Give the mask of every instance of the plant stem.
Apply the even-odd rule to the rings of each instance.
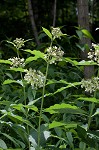
[[[91,121],[92,120],[91,117],[93,113],[94,107],[94,102],[92,102],[91,107],[90,114],[89,115],[88,126],[87,131],[90,127]]]
[[[38,149],[40,146],[40,132],[41,132],[40,128],[41,124],[42,112],[44,101],[45,88],[47,77],[49,65],[49,61],[47,64],[46,71],[45,79],[43,87],[42,98],[40,111],[39,120],[38,133]]]

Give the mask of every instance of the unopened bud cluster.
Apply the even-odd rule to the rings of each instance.
[[[16,46],[17,49],[19,49],[24,46],[24,41],[25,43],[24,39],[20,38],[16,38],[13,42]]]
[[[30,83],[32,87],[32,89],[37,89],[43,87],[45,79],[45,78],[44,74],[40,71],[37,70],[36,72],[35,68],[33,71],[32,68],[28,69],[30,70],[26,70],[26,73],[24,77],[24,81],[25,79],[29,85]]]
[[[58,38],[60,39],[62,37],[59,37],[63,35],[63,34],[60,29],[59,27],[53,28],[55,27],[52,27],[52,31],[51,32],[53,36],[53,39]]]
[[[86,92],[90,92],[91,93],[97,91],[95,90],[99,90],[99,78],[98,77],[94,77],[91,79],[86,79],[88,80],[82,79],[81,84],[81,86],[83,89],[84,87]]]
[[[88,58],[96,62],[97,62],[98,66],[99,64],[99,44],[94,44],[92,43],[93,48],[94,46],[94,52],[91,48],[91,50],[88,54]]]
[[[14,58],[7,59],[11,61],[11,67],[9,68],[16,68],[20,67],[24,68],[25,64],[24,59],[23,57],[22,59],[17,57],[12,57]]]
[[[64,52],[60,49],[62,48],[55,46],[51,46],[53,47],[48,47],[47,49],[46,60],[50,62],[50,64],[56,63],[54,62],[56,61],[62,61],[62,59]]]

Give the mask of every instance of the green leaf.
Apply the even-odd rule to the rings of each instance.
[[[48,31],[50,30],[45,29],[47,28],[42,27],[43,31],[47,34],[50,39],[52,39],[52,34]]]
[[[25,69],[19,67],[17,68],[12,68],[8,70],[11,70],[17,72],[25,72]]]
[[[7,81],[6,79],[3,83],[3,85],[7,84],[16,83],[16,80],[7,79]]]
[[[0,148],[7,149],[7,146],[5,142],[1,139],[0,140]]]
[[[24,106],[24,107],[32,110],[38,112],[38,108],[36,106],[32,105],[33,106],[27,105]]]
[[[49,124],[49,129],[50,129],[61,126],[65,126],[65,123],[54,121],[53,122]]]
[[[61,126],[66,126],[64,127],[68,129],[69,128],[76,128],[77,126],[77,124],[75,123],[66,123],[54,121],[53,122],[49,124],[49,129],[55,128]]]
[[[11,64],[11,61],[7,60],[0,60],[0,63],[9,64]]]
[[[89,38],[95,42],[95,41],[91,34],[88,30],[84,29],[81,30],[84,35]]]
[[[78,100],[89,101],[90,102],[99,103],[99,99],[93,98],[95,97],[90,98],[86,97],[81,97],[79,98],[78,99]]]
[[[17,80],[15,80],[8,79],[4,81],[3,84],[3,85],[7,84],[16,83],[21,85],[22,86],[23,86],[23,82],[19,80],[15,81]]]
[[[49,112],[50,114],[59,113],[67,113],[71,114],[69,113],[74,114],[86,114],[86,112],[82,110],[78,107],[73,105],[63,103],[61,104],[56,104],[52,106],[51,106],[48,108],[44,109],[44,112]]]
[[[79,65],[84,66],[91,66],[89,65],[93,66],[91,65],[97,65],[97,63],[93,61],[87,61],[83,60],[79,62],[78,63],[77,65],[81,66]]]
[[[35,50],[32,51],[28,49],[29,50],[25,50],[25,51],[34,55],[36,56],[27,58],[25,62],[26,64],[34,60],[38,60],[36,59],[41,58],[44,60],[45,60],[45,54],[42,52]]]
[[[11,104],[10,106],[15,109],[20,111],[24,109],[23,108],[31,109],[32,110],[37,112],[38,110],[38,108],[36,106],[32,105],[31,106],[29,105],[17,104]]]

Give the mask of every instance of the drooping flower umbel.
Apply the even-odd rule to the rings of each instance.
[[[88,58],[94,61],[95,63],[96,61],[99,66],[99,44],[96,44],[92,43],[92,47],[94,47],[94,51],[93,52],[92,48],[88,54]]]
[[[88,80],[82,79],[81,84],[81,86],[83,89],[84,87],[86,92],[90,92],[91,93],[97,91],[95,90],[99,90],[99,77],[93,77],[90,79],[86,79]],[[99,65],[99,44],[93,44],[92,42],[92,47],[94,47],[94,51],[93,52],[92,48],[88,54],[88,58],[95,62],[97,62],[97,65]]]
[[[48,60],[50,64],[55,63],[57,61],[62,61],[62,59],[64,52],[60,49],[62,48],[55,46],[51,46],[53,47],[48,47],[46,51],[47,51],[46,57],[45,55],[47,62]]]
[[[58,38],[60,39],[63,34],[61,31],[59,27],[53,28],[55,27],[52,27],[52,31],[51,31],[53,38],[53,39]]]
[[[98,77],[94,77],[91,79],[86,79],[88,80],[82,79],[81,84],[81,86],[83,89],[84,87],[86,92],[90,92],[91,93],[97,91],[95,90],[99,90],[99,78]]]
[[[24,80],[28,81],[26,82],[30,84],[31,84],[31,85],[33,89],[37,89],[43,87],[45,79],[45,77],[43,73],[41,71],[37,70],[37,72],[34,68],[34,71],[31,67],[29,70],[26,70],[26,75],[25,73]]]
[[[11,67],[9,68],[16,68],[20,67],[24,68],[25,64],[24,58],[12,57],[14,58],[7,59],[11,61]]]
[[[25,39],[20,38],[16,38],[13,42],[15,45],[17,49],[19,49],[24,46],[25,41],[23,40]]]

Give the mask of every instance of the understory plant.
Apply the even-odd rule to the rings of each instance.
[[[20,150],[52,150],[56,149],[75,150],[99,150],[99,133],[98,129],[99,123],[99,117],[98,119],[99,110],[98,106],[99,106],[98,94],[99,88],[99,73],[98,69],[99,61],[99,44],[94,44],[95,51],[90,50],[88,54],[88,58],[92,60],[84,61],[77,61],[77,59],[71,58],[66,56],[66,49],[61,46],[58,42],[65,38],[69,39],[68,35],[62,33],[59,27],[55,28],[51,27],[51,32],[44,28],[42,28],[44,33],[48,37],[50,41],[47,45],[43,52],[36,50],[24,49],[25,45],[28,41],[21,38],[16,38],[13,42],[7,41],[8,44],[12,46],[17,55],[7,60],[1,59],[0,62],[2,66],[5,65],[5,74],[1,72],[0,79],[1,77],[0,104],[0,149],[7,149],[11,150],[15,149]],[[96,70],[96,76],[91,79],[86,80],[82,79],[82,75],[83,67],[87,65],[94,65]],[[91,94],[86,94],[87,91]]]

